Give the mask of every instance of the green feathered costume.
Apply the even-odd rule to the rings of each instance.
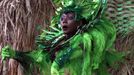
[[[19,61],[23,64],[31,64],[29,63],[35,64],[39,66],[42,73],[42,75],[109,75],[108,71],[107,73],[107,68],[111,66],[115,65],[115,61],[119,60],[122,56],[120,53],[116,53],[113,44],[115,40],[116,36],[116,30],[113,24],[106,19],[103,14],[104,10],[106,6],[107,2],[106,0],[61,0],[63,1],[57,0],[53,0],[55,4],[59,5],[59,7],[57,10],[57,15],[52,21],[51,31],[48,31],[44,30],[42,34],[38,37],[36,41],[38,45],[38,46],[37,50],[30,52],[16,52],[16,56],[14,58]],[[78,30],[75,35],[70,38],[66,40],[64,40],[64,35],[60,28],[56,28],[53,26],[57,25],[58,27],[58,20],[61,15],[64,11],[71,11],[75,12],[76,20],[80,20],[84,18],[88,23],[78,28]],[[26,61],[26,63],[23,62]]]

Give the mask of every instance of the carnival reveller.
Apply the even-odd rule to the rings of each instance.
[[[106,4],[106,0],[80,0],[77,2],[74,0],[67,0],[64,2],[63,0],[63,7],[59,14],[58,13],[58,18],[60,15],[60,24],[62,31],[54,28],[53,29],[60,32],[56,34],[54,31],[48,35],[45,36],[45,40],[49,41],[50,44],[39,44],[38,49],[31,52],[16,52],[12,50],[8,51],[6,50],[11,48],[7,47],[3,48],[2,53],[2,57],[5,58],[9,57],[18,60],[23,64],[25,62],[26,64],[34,63],[39,65],[41,68],[44,74],[47,72],[51,72],[51,75],[94,75],[92,74],[101,75],[107,75],[106,68],[112,64],[113,64],[114,60],[112,60],[113,57],[116,58],[116,54],[113,45],[115,39],[116,31],[114,26],[102,16]],[[47,68],[48,65],[51,66],[51,69]],[[40,46],[42,45],[46,45],[44,47]],[[40,36],[40,39],[42,39],[42,36]],[[54,35],[54,38],[53,36],[49,35]],[[22,62],[20,61],[25,61],[23,62]]]

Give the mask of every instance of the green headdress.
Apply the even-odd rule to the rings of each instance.
[[[58,8],[57,9],[56,14],[59,15],[61,15],[63,12],[72,11],[76,13],[76,20],[79,20],[84,18],[85,19],[91,21],[91,20],[95,20],[96,18],[101,16],[106,6],[107,2],[107,0],[53,0],[53,1],[57,7],[60,7]]]

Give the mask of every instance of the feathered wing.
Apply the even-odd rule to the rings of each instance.
[[[113,47],[116,35],[116,30],[114,25],[106,20],[107,19],[103,18],[92,28],[89,28],[87,33],[85,33],[81,36],[83,36],[82,40],[83,38],[83,48],[85,52],[84,57],[84,59],[87,59],[85,60],[83,60],[84,65],[83,66],[84,70],[81,72],[84,72],[86,74],[93,74],[94,71],[97,75],[109,75],[108,71],[107,73],[107,68],[108,68],[107,64],[111,65],[115,65],[112,63],[116,63],[115,62],[120,60],[122,58],[122,54],[121,53],[117,53],[114,48],[115,47]],[[105,58],[109,58],[109,60],[107,59]],[[88,71],[86,71],[87,69],[88,67]],[[82,75],[84,75],[83,73]]]
[[[68,67],[70,67],[70,73],[74,75],[79,75],[77,74],[86,75],[93,75],[91,74],[96,73],[98,75],[109,75],[108,71],[107,73],[107,68],[108,68],[107,64],[112,66],[114,65],[113,63],[121,59],[122,58],[122,54],[116,52],[113,46],[115,40],[116,34],[116,30],[114,25],[103,18],[103,19],[98,22],[94,27],[89,27],[87,31],[85,33],[85,31],[78,34],[73,37],[71,41],[70,39],[71,45],[71,46],[74,50],[74,52],[71,56],[70,58],[74,59],[69,61],[72,61],[70,62]],[[82,56],[82,60],[81,58]],[[110,59],[107,59],[108,58]]]

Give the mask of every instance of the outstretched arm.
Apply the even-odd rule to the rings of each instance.
[[[13,58],[22,63],[38,63],[42,62],[43,58],[45,55],[42,51],[43,50],[37,50],[33,51],[25,52],[16,51],[15,53],[15,57]]]
[[[26,63],[28,64],[29,63],[38,63],[42,62],[43,58],[44,60],[45,54],[43,51],[44,50],[38,50],[26,52],[22,52],[13,50],[11,47],[7,46],[6,45],[3,49],[2,47],[2,53],[1,53],[3,61],[4,60],[7,58],[12,58],[20,62],[21,63],[27,64]]]

